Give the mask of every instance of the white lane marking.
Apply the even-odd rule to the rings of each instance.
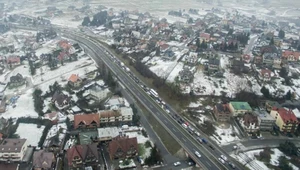
[[[186,142],[186,139],[182,138],[183,141]]]
[[[168,123],[164,118],[164,122],[167,124]]]
[[[175,132],[177,131],[173,128],[171,129]]]
[[[152,105],[149,105],[150,108],[153,108]]]

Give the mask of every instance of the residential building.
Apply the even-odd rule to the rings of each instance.
[[[79,74],[73,74],[69,77],[68,82],[68,83],[71,87],[75,88],[79,88],[82,84],[82,79],[77,75]]]
[[[272,71],[268,69],[261,69],[261,71],[259,73],[259,77],[262,81],[266,82],[271,80],[272,75]]]
[[[102,142],[105,141],[109,141],[118,136],[119,136],[122,131],[121,131],[116,127],[106,127],[104,128],[100,128],[96,129],[98,130],[98,140]]]
[[[264,53],[263,56],[263,63],[270,67],[277,68],[277,69],[281,68],[281,63],[282,61],[281,56],[280,56],[276,53]]]
[[[229,107],[229,104],[217,104],[214,108],[213,112],[217,121],[223,121],[223,122],[231,120],[230,119],[231,115]]]
[[[248,103],[249,102],[230,102],[229,105],[230,112],[231,112],[233,116],[239,116],[243,115],[248,112],[252,112],[252,109]]]
[[[85,99],[90,99],[96,101],[96,102],[100,102],[107,98],[110,92],[108,88],[105,88],[97,84],[95,84],[91,86],[83,93],[83,97],[87,98]]]
[[[79,129],[92,128],[96,128],[100,126],[99,117],[99,115],[97,114],[84,114],[80,115],[76,114],[78,115],[74,115],[74,129]]]
[[[16,56],[11,56],[7,58],[7,61],[6,61],[9,66],[9,67],[16,66],[20,65],[21,64],[20,59],[20,57]]]
[[[9,86],[11,87],[15,87],[20,86],[24,84],[25,84],[25,79],[20,73],[16,74],[18,75],[12,76],[10,78]]]
[[[119,159],[130,158],[136,156],[138,152],[138,146],[137,139],[136,137],[130,138],[128,136],[124,136],[120,135],[109,142],[108,149],[109,154],[111,159]]]
[[[43,150],[38,150],[40,151],[35,151],[33,155],[33,170],[51,170],[55,168],[55,157],[53,153],[51,152],[47,152]]]
[[[275,123],[276,120],[268,113],[264,110],[255,110],[254,113],[258,118],[259,129],[262,131],[272,131],[274,127]]]
[[[286,61],[292,62],[299,61],[300,59],[300,52],[296,51],[285,50],[287,51],[283,51],[282,55],[282,59]]]
[[[126,124],[131,124],[133,115],[132,108],[128,107],[122,107],[117,110],[111,110],[99,111],[100,122],[101,126],[115,125]]]
[[[106,104],[106,106],[110,108],[110,109],[113,108],[118,108],[123,107],[125,106],[125,102],[124,98],[118,96],[114,96],[110,98]]]
[[[208,71],[209,73],[216,72],[220,70],[220,59],[218,58],[209,58],[208,65]]]
[[[281,132],[288,133],[293,133],[297,128],[299,123],[296,116],[295,115],[292,110],[288,110],[284,108],[277,108],[275,107],[271,110],[270,115],[276,120],[275,123],[277,127],[278,127]]]
[[[12,163],[14,164],[10,163],[1,163],[0,165],[0,169],[3,170],[19,170],[19,164],[17,163]]]
[[[71,98],[67,95],[63,94],[64,93],[55,92],[53,96],[52,95],[52,100],[51,100],[55,105],[57,109],[62,110],[63,110],[69,107],[70,102]]]
[[[0,147],[0,160],[3,161],[9,161],[13,162],[22,161],[23,158],[26,152],[27,148],[27,139],[5,139],[1,142]]]
[[[204,42],[209,42],[210,40],[210,34],[208,33],[200,33],[200,40],[201,44],[204,40]]]
[[[280,108],[281,107],[279,103],[275,101],[267,100],[265,103],[265,107],[267,112],[271,112],[271,111],[273,107]]]
[[[69,169],[75,170],[79,169],[83,169],[86,167],[92,166],[93,169],[95,169],[98,167],[99,161],[99,156],[97,148],[97,144],[93,143],[95,144],[81,145],[77,145],[73,146],[69,149],[67,151],[66,155],[68,163]]]
[[[248,113],[245,113],[242,117],[239,122],[240,122],[241,125],[245,131],[245,132],[250,133],[255,133],[259,131],[259,124],[258,117],[255,115],[251,113],[247,112]]]

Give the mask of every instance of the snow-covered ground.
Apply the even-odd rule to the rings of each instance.
[[[1,114],[0,113],[0,117],[3,117],[7,119],[10,118],[29,117],[37,118],[38,117],[38,113],[34,111],[34,106],[32,97],[33,89],[29,89],[31,90],[28,90],[22,94],[20,96],[17,100],[15,105],[17,105],[14,108],[12,104],[11,104],[7,106],[7,111]]]
[[[22,140],[23,138],[27,139],[28,143],[28,145],[34,146],[38,146],[38,142],[40,141],[40,137],[42,136],[42,133],[45,127],[46,126],[42,126],[39,128],[38,129],[37,124],[30,124],[20,123],[16,131],[16,134],[18,134]]]
[[[265,163],[260,161],[255,158],[255,155],[259,155],[260,152],[264,150],[263,149],[259,149],[259,150],[248,151],[248,152],[237,154],[239,155],[233,154],[231,156],[243,164],[246,164],[246,161],[253,160],[246,165],[249,169],[253,170],[262,169],[262,170],[269,169],[265,164]],[[284,155],[279,149],[275,148],[276,149],[270,149],[274,152],[271,156],[270,164],[276,166],[280,165],[279,164],[279,160],[278,162],[280,156],[284,156],[288,159],[290,159],[290,158]],[[291,165],[294,170],[299,170],[299,168],[294,165],[290,163],[290,167]]]
[[[232,134],[235,134],[235,132],[233,128],[231,126],[228,128],[217,127],[215,126],[216,127],[216,131],[215,132],[218,136],[214,135],[215,136],[210,136],[210,138],[214,140],[221,145],[224,145],[229,143],[238,141],[239,139],[236,135],[232,136]],[[221,139],[218,137],[219,136],[221,137]]]

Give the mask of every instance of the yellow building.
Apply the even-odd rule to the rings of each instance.
[[[271,116],[276,119],[275,123],[277,127],[278,127],[281,132],[286,132],[291,133],[289,132],[293,133],[296,129],[299,123],[295,115],[292,110],[287,110],[283,108],[273,108],[270,113]]]

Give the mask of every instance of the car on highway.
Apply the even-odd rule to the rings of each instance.
[[[176,162],[175,161],[174,166],[178,166],[182,164],[180,162]]]
[[[222,158],[218,158],[219,161],[223,164],[225,164],[225,162]]]
[[[199,158],[201,157],[201,154],[197,151],[195,151],[195,155]]]
[[[202,142],[205,144],[207,144],[208,143],[206,139],[204,138],[202,138]]]
[[[211,145],[208,146],[213,150],[215,150],[215,148]]]
[[[196,138],[198,142],[202,144],[202,139],[199,137]]]
[[[224,155],[219,156],[225,161],[227,161],[228,160],[226,156]]]
[[[166,109],[166,112],[169,113],[170,113],[170,110]],[[164,105],[163,104],[163,106],[164,106]]]
[[[234,169],[235,169],[235,165],[231,162],[228,163],[231,168]]]
[[[182,126],[185,128],[189,127],[187,125],[183,123]]]

